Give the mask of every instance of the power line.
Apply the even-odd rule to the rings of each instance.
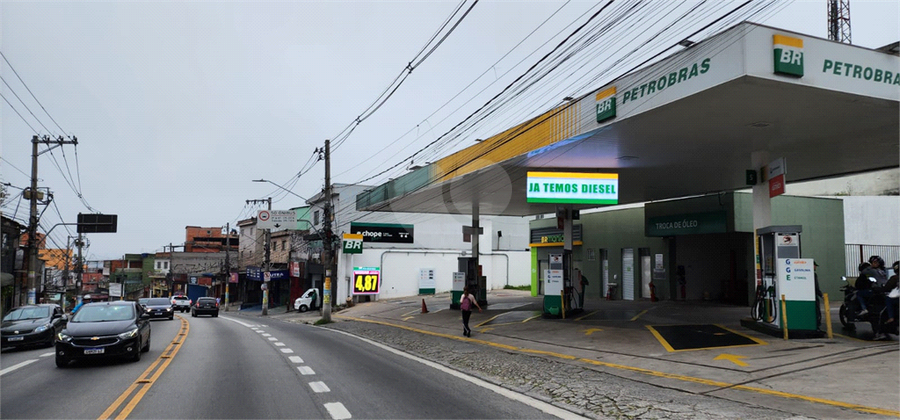
[[[59,128],[62,133],[66,132],[55,120],[41,103],[36,97],[12,65],[3,53],[0,50],[0,56],[2,56],[4,60],[20,81],[22,84],[47,115],[54,123]]]
[[[368,118],[382,106],[397,90],[411,73],[416,68],[423,63],[425,59],[435,51],[469,14],[479,0],[475,0],[467,10],[447,32],[429,51],[424,57],[418,59],[428,44],[417,54],[386,89],[378,96],[374,102],[343,130],[334,137],[335,143],[332,151],[336,151],[341,146],[360,123]],[[439,31],[446,27],[450,19],[457,14],[464,2],[463,0],[448,20],[444,23]],[[429,42],[430,43],[435,39],[434,35]]]

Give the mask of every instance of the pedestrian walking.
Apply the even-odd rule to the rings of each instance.
[[[479,312],[483,310],[478,304],[474,296],[470,294],[468,286],[465,286],[460,302],[460,307],[462,314],[464,329],[463,335],[469,337],[471,336],[471,330],[468,324],[472,311],[472,307],[473,305],[478,308]]]

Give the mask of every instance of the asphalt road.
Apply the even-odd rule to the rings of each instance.
[[[570,413],[525,396],[499,388],[475,378],[338,331],[306,325],[233,317],[223,314],[217,318],[185,316],[186,322],[161,320],[152,322],[151,349],[140,362],[102,361],[75,364],[65,369],[56,368],[50,348],[2,352],[0,362],[0,418],[103,418],[121,416],[128,418],[520,418],[576,417]]]

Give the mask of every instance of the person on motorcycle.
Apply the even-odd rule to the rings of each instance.
[[[875,287],[875,291],[883,294],[888,318],[885,322],[885,324],[890,324],[895,321],[894,302],[898,300],[897,298],[890,298],[889,294],[893,289],[898,287],[898,272],[900,272],[900,261],[895,261],[892,267],[894,272],[893,276],[882,286]]]
[[[867,276],[875,278],[878,286],[883,286],[886,282],[888,280],[886,271],[885,270],[885,262],[880,256],[874,255],[869,258],[868,262],[871,266],[867,271]]]
[[[871,263],[864,262],[859,265],[859,275],[856,280],[854,286],[856,290],[856,297],[859,303],[861,310],[857,315],[857,317],[862,317],[868,314],[868,311],[866,305],[866,300],[873,295],[872,288],[872,283],[869,279],[869,274],[871,271]]]

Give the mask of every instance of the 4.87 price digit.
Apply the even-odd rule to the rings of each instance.
[[[357,274],[355,277],[355,286],[356,292],[360,293],[371,292],[378,292],[378,286],[379,274]]]

